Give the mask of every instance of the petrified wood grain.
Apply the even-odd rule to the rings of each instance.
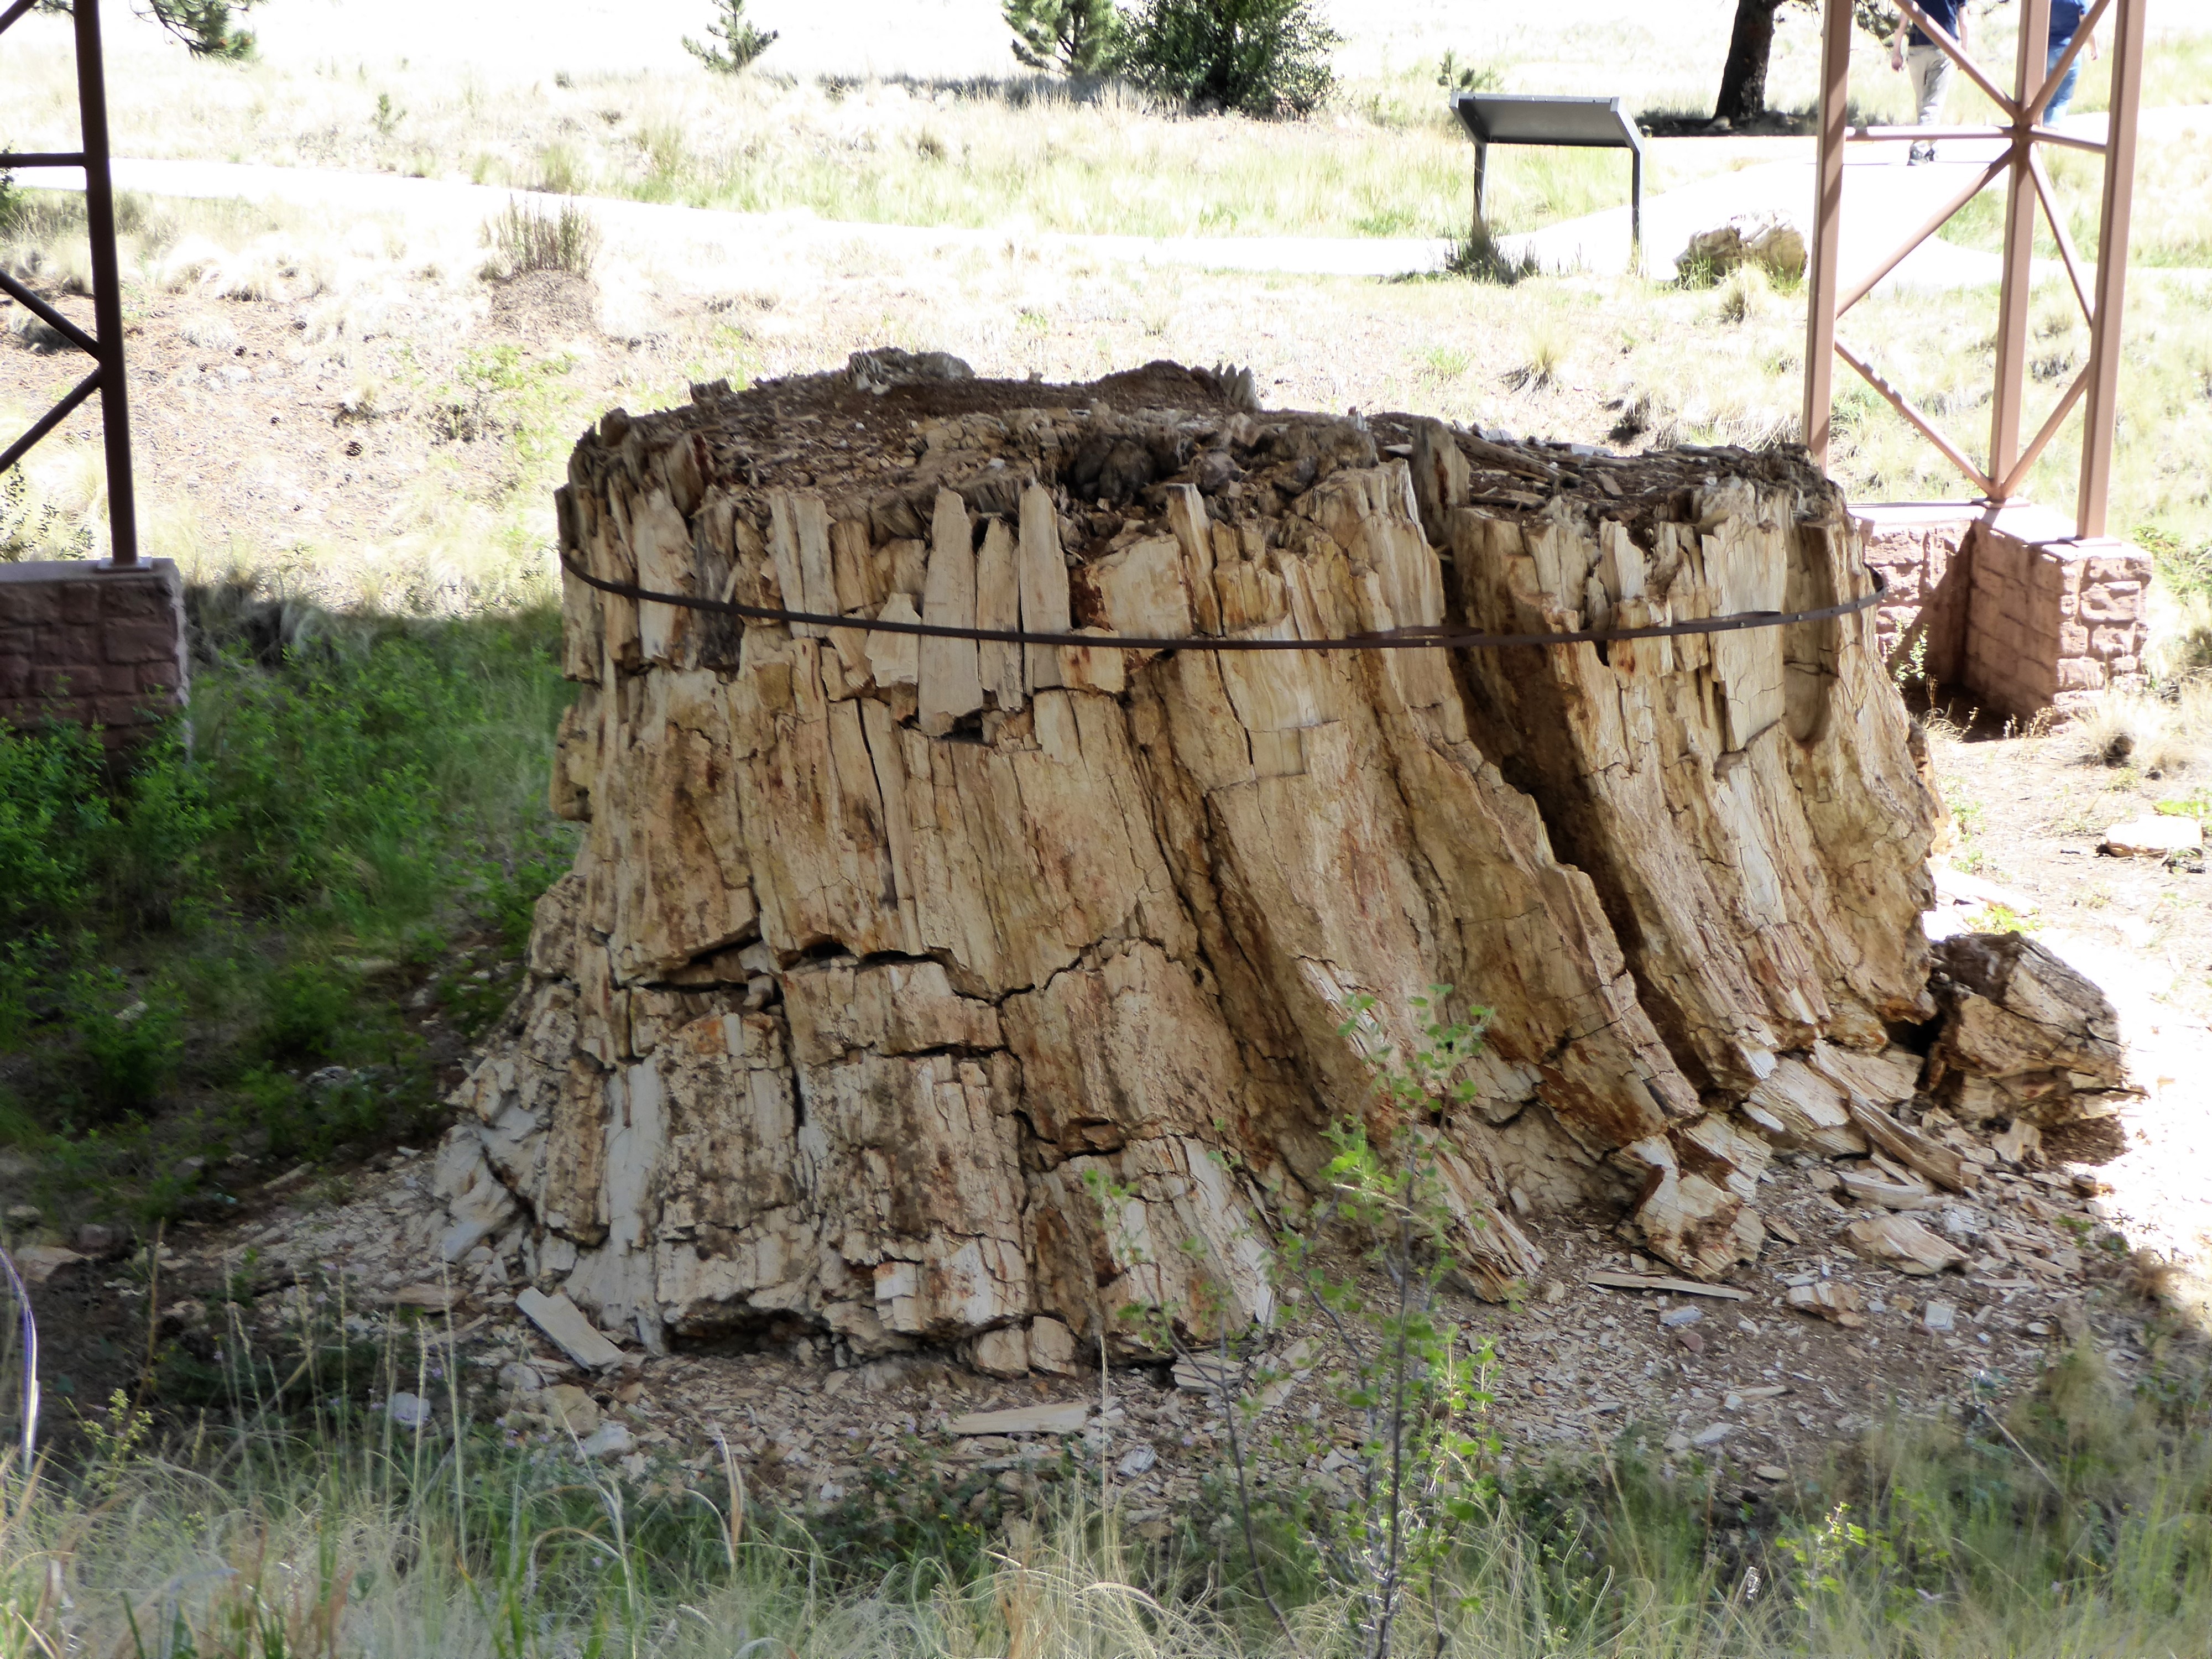
[[[1863,616],[1783,630],[1494,652],[1235,653],[988,645],[745,623],[608,597],[569,582],[564,665],[580,689],[555,767],[556,805],[588,826],[578,864],[539,907],[529,990],[461,1094],[469,1125],[447,1162],[479,1196],[483,1159],[531,1228],[533,1270],[647,1341],[786,1318],[832,1332],[852,1355],[1049,1325],[1129,1352],[1123,1306],[1158,1299],[1189,1324],[1267,1308],[1267,1229],[1312,1201],[1332,1121],[1367,1109],[1365,1056],[1338,1032],[1356,998],[1375,996],[1399,1040],[1412,998],[1440,983],[1492,1010],[1469,1104],[1441,1110],[1471,1278],[1494,1294],[1540,1263],[1515,1217],[1579,1200],[1614,1206],[1675,1268],[1709,1278],[1758,1252],[1757,1179],[1776,1146],[1864,1152],[1851,1105],[1909,1096],[1918,1062],[1888,1046],[1892,1024],[1929,1018],[1926,860],[1936,814]],[[1871,591],[1840,497],[1801,457],[1710,451],[1618,459],[1490,441],[1434,423],[1238,411],[1208,378],[1162,367],[1082,389],[968,382],[872,395],[827,375],[603,424],[578,446],[558,517],[568,555],[604,578],[847,616],[1182,637],[1328,637],[1419,623],[1567,630],[1832,604]]]

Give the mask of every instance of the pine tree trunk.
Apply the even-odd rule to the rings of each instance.
[[[1080,1340],[1141,1349],[1123,1309],[1156,1302],[1192,1328],[1269,1307],[1267,1233],[1323,1194],[1329,1125],[1370,1111],[1367,1057],[1340,1030],[1359,998],[1378,998],[1391,1041],[1412,1039],[1413,1000],[1439,983],[1493,1011],[1468,1105],[1440,1102],[1470,1278],[1494,1295],[1541,1265],[1526,1218],[1593,1202],[1633,1220],[1650,1249],[1690,1273],[1719,1274],[1758,1252],[1757,1177],[1777,1146],[1863,1150],[1851,1103],[1904,1099],[1919,1073],[1887,1028],[1932,1013],[1922,911],[1936,807],[1872,641],[1873,613],[1787,629],[1495,652],[1232,653],[1001,647],[754,623],[607,596],[568,582],[565,666],[581,688],[556,757],[556,803],[588,826],[582,855],[538,908],[528,991],[460,1095],[466,1115],[441,1165],[461,1252],[489,1231],[524,1229],[532,1271],[650,1342],[786,1320],[833,1334],[848,1355],[963,1342],[1001,1370]],[[1871,588],[1842,500],[1802,458],[1710,450],[1619,459],[1489,443],[1433,422],[1249,412],[1212,378],[1162,367],[1082,388],[968,381],[861,392],[841,376],[779,384],[633,422],[613,415],[576,451],[559,519],[569,555],[608,579],[837,614],[1103,629],[1127,635],[1326,637],[1448,621],[1511,632],[1597,628],[1832,604]]]
[[[1778,12],[1784,0],[1738,0],[1729,46],[1715,112],[1716,118],[1740,125],[1753,121],[1766,112],[1765,87]]]

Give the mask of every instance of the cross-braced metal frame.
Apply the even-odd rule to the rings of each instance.
[[[94,369],[0,454],[0,474],[10,468],[97,391],[101,399],[111,535],[110,568],[130,569],[138,565],[121,307],[103,58],[96,0],[79,0],[73,5],[82,148],[77,152],[0,154],[0,170],[14,167],[72,167],[84,169],[95,332],[89,336],[22,284],[0,270],[0,289],[46,323],[72,345],[94,359]],[[15,0],[0,11],[0,35],[33,10],[36,0]]]
[[[2077,404],[2086,403],[2075,520],[2083,539],[2105,535],[2112,459],[2128,238],[2144,46],[2146,0],[2096,0],[2057,64],[2047,65],[2051,0],[2022,0],[2014,90],[2002,92],[1952,36],[1911,0],[1898,0],[1899,8],[1999,109],[2007,125],[1943,127],[1850,127],[1847,104],[1854,9],[1850,0],[1826,0],[1814,235],[1810,271],[1804,431],[1814,457],[1825,464],[1831,434],[1833,358],[1841,357],[1946,456],[1985,498],[1998,503],[2015,498],[2029,471]],[[1981,466],[1836,331],[1840,319],[1923,242],[2003,173],[2008,175],[1992,422],[1987,463]],[[1886,258],[1839,292],[1838,260],[1845,143],[1917,142],[2004,139],[2008,147]],[[2033,249],[2039,205],[2089,326],[2089,361],[2032,439],[2021,441]],[[2062,133],[2041,124],[2048,102],[2110,13],[2116,20],[2107,133],[2103,142]],[[2087,269],[2074,245],[2038,148],[2044,143],[2099,153],[2106,159],[2098,263]]]

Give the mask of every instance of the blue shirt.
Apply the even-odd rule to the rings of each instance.
[[[1920,8],[1932,21],[1942,27],[1955,40],[1958,37],[1958,18],[1965,0],[1920,0]],[[1910,35],[1910,44],[1916,46],[1930,46],[1935,42],[1915,23]],[[2054,15],[2052,39],[2058,39]]]
[[[2069,44],[2083,20],[2086,9],[2080,0],[2052,0],[2050,15],[2049,43],[2053,48],[2062,48]]]

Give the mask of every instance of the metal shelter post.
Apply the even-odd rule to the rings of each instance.
[[[130,571],[139,565],[128,410],[127,386],[104,68],[97,0],[76,0],[72,7],[79,95],[82,149],[72,153],[0,155],[0,169],[16,165],[80,167],[85,172],[88,224],[94,292],[94,335],[88,336],[6,273],[0,272],[1,289],[94,359],[96,368],[3,452],[0,452],[0,471],[5,471],[97,391],[101,403],[111,535],[111,556],[103,568]],[[17,0],[0,14],[0,33],[30,12],[33,0]]]
[[[2057,64],[2048,63],[2049,0],[2023,0],[2013,91],[2005,93],[1916,0],[1898,0],[1899,9],[1997,106],[2001,125],[1850,127],[1847,118],[1853,5],[1850,0],[1824,0],[1822,85],[1808,301],[1804,437],[1816,460],[1826,464],[1832,433],[1833,360],[1842,357],[1959,470],[1984,499],[2011,500],[2077,403],[2086,402],[2076,529],[2082,539],[2106,533],[2116,415],[2127,247],[2145,37],[2146,0],[2095,0]],[[1979,465],[1871,362],[1838,337],[1838,320],[2002,173],[2008,177],[1992,422],[1986,466]],[[1845,143],[2005,140],[2005,149],[1893,252],[1845,286],[1838,278]],[[2039,208],[2085,313],[2091,340],[2090,363],[2024,447],[2021,441],[2034,246]],[[2110,13],[2116,15],[2108,132],[2104,141],[2057,131],[2041,123],[2051,96]],[[2045,144],[2101,153],[2106,160],[2098,265],[2085,273],[2038,149]]]
[[[1831,440],[1844,143],[1848,120],[1848,82],[1855,10],[1850,0],[1826,0],[1824,23],[1813,244],[1809,261],[1804,440],[1816,463],[1826,469]]]
[[[2146,23],[2144,0],[2113,0],[2118,9],[2106,155],[2105,192],[2091,322],[2092,353],[2076,513],[2078,533],[2085,538],[2106,534],[2117,415],[2126,270],[2125,249],[2130,231]]]
[[[2020,445],[2038,201],[2035,181],[2028,166],[2033,151],[2029,111],[2044,75],[2047,58],[2051,0],[2019,0],[2020,24],[2014,94],[2022,112],[2008,153],[2007,204],[2002,236],[2003,270],[1996,343],[1996,380],[1987,477],[1995,483],[2000,499],[2008,494]]]

